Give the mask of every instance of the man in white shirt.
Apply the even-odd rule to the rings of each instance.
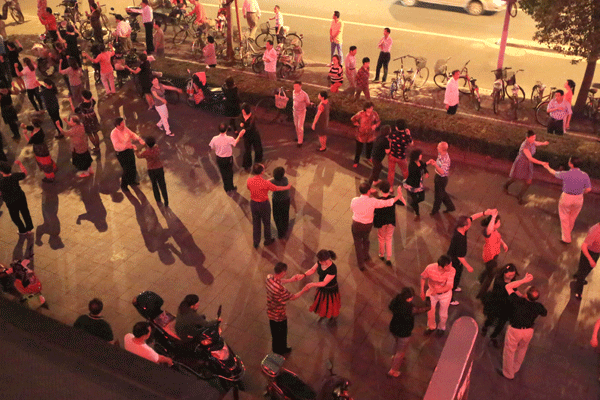
[[[446,88],[444,102],[447,114],[452,115],[456,114],[459,103],[459,95],[458,80],[460,76],[460,71],[455,69],[452,73],[452,77],[449,81]]]
[[[383,71],[382,82],[386,82],[388,70],[388,66],[391,58],[391,49],[393,41],[390,36],[391,30],[386,27],[383,32],[384,36],[379,42],[377,47],[381,50],[380,51],[376,69],[376,74],[374,82],[379,82],[380,71],[383,66]]]
[[[244,133],[240,133],[236,139],[227,135],[227,128],[226,124],[222,123],[219,126],[219,135],[213,137],[208,145],[215,151],[218,166],[223,180],[224,190],[228,193],[237,190],[237,188],[233,183],[233,154],[232,156],[233,148],[238,144]]]
[[[349,86],[347,90],[352,98],[354,94],[356,89],[356,76],[357,72],[356,67],[356,61],[355,56],[357,52],[357,46],[350,46],[349,51],[345,59],[345,70],[348,81]]]
[[[133,328],[133,333],[126,334],[124,338],[124,349],[141,357],[158,364],[159,363],[168,364],[169,366],[173,365],[173,361],[171,358],[160,355],[153,349],[145,343],[151,335],[150,323],[146,322],[137,322]]]
[[[266,74],[269,80],[276,80],[276,72],[278,56],[277,52],[273,46],[273,41],[269,40],[266,43],[266,49],[263,55],[263,60]]]
[[[243,6],[243,15],[247,22],[250,29],[249,36],[247,37],[254,39],[256,34],[258,19],[260,19],[261,11],[257,0],[245,0]]]
[[[306,114],[306,107],[313,104],[310,100],[309,96],[306,92],[302,90],[302,81],[295,81],[293,87],[294,85],[293,96],[293,116],[295,129],[296,131],[298,147],[301,147],[303,143],[304,131],[304,126]]]
[[[119,13],[115,17],[117,23],[114,35],[117,39],[117,40],[121,47],[122,51],[126,52],[130,50],[133,46],[130,38],[132,30],[129,22],[124,19]]]
[[[334,11],[333,18],[330,28],[331,55],[333,59],[333,55],[337,52],[340,57],[340,62],[342,65],[344,61],[343,56],[342,48],[343,32],[343,21],[340,20],[340,11]]]
[[[117,158],[123,170],[121,181],[121,190],[126,193],[129,192],[128,186],[132,186],[137,185],[136,178],[137,174],[135,156],[134,151],[135,147],[132,142],[132,140],[137,140],[140,144],[145,145],[144,140],[126,127],[124,118],[119,117],[115,121],[115,127],[111,133],[110,136]]]
[[[147,0],[141,0],[141,9],[129,9],[133,12],[138,13],[142,15],[142,21],[145,29],[146,41],[146,51],[149,56],[154,50],[153,37],[153,12],[152,7],[150,7]]]
[[[398,187],[397,197],[383,200],[370,197],[370,194],[376,191],[371,189],[370,182],[364,182],[359,185],[359,191],[361,196],[353,198],[351,202],[351,209],[353,213],[352,232],[359,270],[364,271],[366,262],[370,261],[369,248],[370,245],[369,236],[372,227],[374,216],[374,209],[393,206],[396,201],[400,201],[405,204],[405,200],[402,194],[402,186]]]

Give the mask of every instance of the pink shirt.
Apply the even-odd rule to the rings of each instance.
[[[450,266],[443,270],[440,269],[437,263],[432,264],[428,265],[421,275],[421,279],[422,278],[427,280],[428,288],[426,295],[429,296],[433,294],[438,294],[445,293],[444,289],[449,283],[453,284],[455,273],[456,272],[454,268]]]
[[[100,65],[101,74],[105,74],[112,73],[113,71],[113,67],[111,62],[111,58],[115,55],[114,51],[110,52],[106,51],[101,53],[92,61],[95,63],[99,63]]]

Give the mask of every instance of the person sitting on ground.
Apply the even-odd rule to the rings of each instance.
[[[183,342],[192,342],[204,329],[221,321],[220,319],[212,321],[207,321],[205,316],[197,313],[199,306],[199,297],[194,294],[189,294],[184,299],[179,306],[175,324],[175,329],[176,333]]]
[[[126,334],[124,338],[124,348],[128,351],[155,363],[173,365],[173,361],[171,358],[160,355],[145,342],[151,337],[151,328],[149,323],[144,321],[136,323],[133,328],[133,333]]]
[[[85,331],[92,335],[112,344],[118,344],[118,340],[114,339],[112,328],[109,323],[105,321],[101,314],[103,310],[103,303],[99,298],[94,298],[88,303],[89,314],[79,316],[74,324],[74,328],[80,329]]]

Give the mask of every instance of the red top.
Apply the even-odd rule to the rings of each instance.
[[[500,233],[495,229],[490,235],[491,236],[486,236],[486,231],[484,231],[485,242],[483,248],[483,260],[485,264],[490,261],[500,253],[501,247],[501,237]]]
[[[57,23],[56,18],[53,14],[45,12],[43,16],[39,18],[41,23],[45,26],[46,26],[47,30],[52,31],[57,31]]]
[[[247,180],[247,188],[249,189],[252,201],[261,202],[268,201],[268,191],[276,191],[279,187],[266,180],[260,175],[255,175]]]
[[[163,167],[162,163],[160,159],[160,149],[156,145],[151,148],[149,148],[140,153],[139,156],[141,158],[145,158],[147,161],[147,169],[149,170],[162,168]]]

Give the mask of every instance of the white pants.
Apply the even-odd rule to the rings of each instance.
[[[298,141],[299,145],[303,143],[304,131],[304,126],[306,114],[306,110],[300,111],[293,110],[293,114],[294,124]]]
[[[167,134],[170,134],[170,127],[168,121],[169,114],[168,113],[167,105],[165,104],[163,105],[155,105],[155,108],[158,113],[160,117],[160,121],[157,124],[158,128],[162,126]]]
[[[561,225],[561,234],[563,242],[571,243],[571,235],[576,219],[582,208],[584,199],[583,194],[577,195],[571,195],[563,192],[560,197],[558,208]]]
[[[393,237],[395,226],[391,224],[387,224],[378,229],[379,254],[380,257],[384,257],[386,254],[387,249],[387,256],[388,260],[391,260],[392,256]]]
[[[515,375],[519,370],[523,361],[534,332],[533,328],[525,329],[517,329],[510,326],[509,327],[506,332],[503,353],[503,373],[506,378],[513,379]]]
[[[114,79],[114,73],[111,71],[110,73],[102,74],[101,72],[101,80],[106,93],[116,93]]]
[[[452,298],[452,289],[446,292],[441,294],[435,294],[429,295],[431,302],[431,309],[427,313],[428,320],[427,324],[429,329],[432,330],[436,329],[436,319],[435,317],[436,307],[439,301],[440,306],[439,313],[439,324],[437,324],[437,328],[441,330],[445,330],[448,316],[448,310],[450,302]]]

